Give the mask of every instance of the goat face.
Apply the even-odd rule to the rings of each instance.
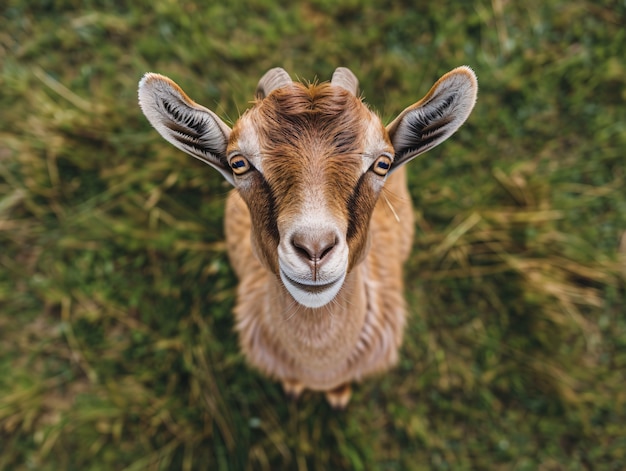
[[[140,83],[139,100],[145,115],[164,138],[179,148],[215,167],[237,189],[249,208],[252,222],[252,244],[256,255],[263,264],[278,277],[294,299],[305,307],[318,308],[331,302],[340,290],[347,274],[366,254],[369,245],[368,234],[369,221],[387,175],[400,166],[446,139],[465,121],[475,102],[477,86],[474,74],[468,67],[460,67],[442,77],[422,100],[406,109],[386,128],[356,95],[358,81],[348,69],[338,68],[330,83],[306,86],[293,82],[283,69],[272,69],[260,81],[255,105],[242,116],[231,131],[214,113],[196,104],[171,80],[157,74],[146,74]]]
[[[253,247],[258,258],[281,279],[286,288],[296,301],[308,307],[320,307],[331,301],[340,289],[348,271],[364,256],[371,213],[392,162],[394,151],[386,131],[379,119],[353,94],[338,86],[327,84],[306,87],[300,84],[291,83],[274,91],[261,100],[239,120],[233,129],[227,151],[227,159],[234,173],[235,184],[250,210],[253,227]]]

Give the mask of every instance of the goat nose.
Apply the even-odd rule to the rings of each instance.
[[[334,232],[329,231],[327,232],[317,233],[299,232],[293,235],[291,242],[298,256],[312,265],[319,266],[325,260],[327,256],[337,244],[337,238]]]

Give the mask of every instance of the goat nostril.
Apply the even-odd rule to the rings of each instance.
[[[331,250],[335,247],[336,243],[336,239],[333,239],[332,243],[328,244],[320,253],[319,256],[319,260],[322,260],[327,254],[331,252]]]
[[[294,241],[293,245],[297,254],[301,257],[305,259],[312,260],[312,256],[308,249],[303,246],[300,245]]]

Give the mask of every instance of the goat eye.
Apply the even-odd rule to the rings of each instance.
[[[233,171],[237,175],[242,175],[250,169],[250,164],[246,158],[242,156],[238,155],[230,159],[230,165]]]
[[[373,167],[373,171],[377,174],[381,176],[385,176],[389,171],[392,163],[391,158],[386,155],[381,155],[375,160]]]

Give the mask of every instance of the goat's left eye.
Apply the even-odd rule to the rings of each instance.
[[[230,165],[233,171],[237,175],[241,175],[246,172],[250,169],[250,164],[246,158],[240,155],[237,155],[230,160]]]
[[[376,160],[373,165],[373,171],[377,174],[381,176],[385,176],[389,171],[391,167],[392,162],[390,157],[386,155],[380,155]]]

